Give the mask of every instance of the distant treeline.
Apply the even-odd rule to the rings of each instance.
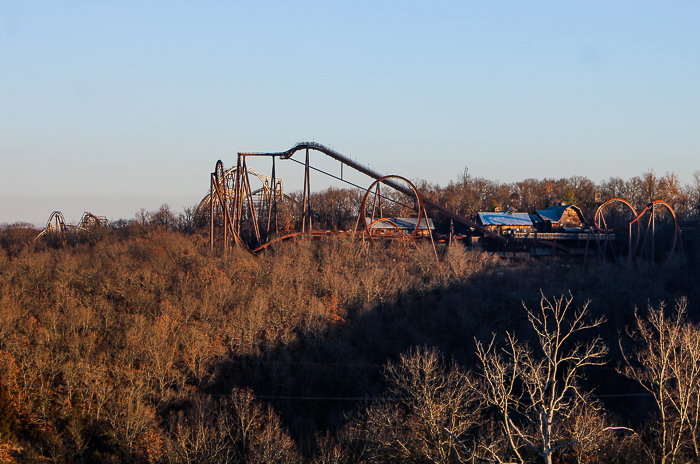
[[[466,175],[442,188],[428,184],[421,185],[421,189],[432,195],[443,204],[451,205],[462,214],[474,214],[479,211],[488,211],[497,206],[504,209],[510,207],[518,211],[529,212],[563,202],[585,208],[610,198],[622,198],[630,202],[635,208],[640,209],[653,200],[663,200],[669,203],[680,217],[686,218],[698,214],[700,206],[700,171],[695,171],[692,184],[682,185],[675,173],[668,173],[659,177],[652,170],[626,180],[615,176],[596,184],[584,176],[556,179],[529,179],[512,183],[499,183],[481,178],[477,178]]]
[[[659,176],[651,170],[641,175],[625,180],[618,177],[612,177],[597,184],[583,176],[555,179],[531,179],[510,183],[503,183],[465,174],[443,187],[423,180],[415,180],[414,184],[424,196],[466,217],[473,217],[479,212],[510,209],[521,212],[530,212],[560,203],[575,205],[581,209],[588,220],[592,220],[598,205],[611,198],[624,198],[640,212],[650,201],[663,200],[670,204],[681,224],[700,220],[700,171],[694,172],[692,183],[683,185],[674,172]],[[365,191],[358,188],[331,188],[311,194],[311,219],[314,227],[320,229],[352,229],[356,224],[361,202]],[[180,214],[174,211],[166,204],[155,211],[140,210],[132,219],[121,219],[111,222],[111,227],[116,229],[128,226],[156,226],[164,230],[192,232],[208,222],[208,211],[200,211],[197,206],[186,207]],[[300,220],[301,214],[302,192],[286,192],[278,207],[278,231],[288,231],[294,228]],[[385,217],[402,217],[412,213],[400,204],[387,201],[383,212]],[[436,212],[429,212],[432,218],[444,227],[448,220]],[[3,228],[31,228],[30,223],[0,224]],[[382,193],[390,199],[398,195],[390,189],[385,189]]]
[[[465,175],[443,187],[420,180],[413,182],[424,196],[463,216],[473,217],[479,212],[510,209],[521,212],[533,212],[561,202],[578,206],[584,213],[588,220],[592,221],[597,205],[611,198],[622,198],[630,202],[639,213],[650,201],[663,200],[670,204],[681,223],[700,219],[700,171],[695,172],[691,184],[682,185],[674,172],[658,177],[652,170],[626,180],[616,176],[597,184],[585,177],[579,176],[557,179],[529,179],[512,183],[501,183],[483,178]],[[313,193],[311,197],[312,222],[316,227],[326,229],[348,229],[354,227],[364,192],[359,189],[330,188],[321,192]],[[398,204],[386,202],[384,217],[401,217],[408,212]],[[445,223],[445,219],[439,213],[429,212],[434,220]],[[296,192],[289,195],[294,201],[300,203],[302,193]],[[384,189],[383,194],[391,197],[394,193],[389,189]]]

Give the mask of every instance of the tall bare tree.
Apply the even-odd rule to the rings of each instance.
[[[635,350],[628,355],[624,351],[626,366],[622,372],[636,381],[653,396],[658,410],[656,441],[657,449],[648,450],[663,464],[680,461],[685,462],[691,457],[696,463],[700,456],[700,327],[690,323],[685,319],[687,300],[681,299],[676,302],[676,314],[668,316],[662,302],[657,310],[649,306],[647,319],[636,313],[637,328],[629,334],[637,343]]]
[[[516,339],[513,334],[507,332],[505,345],[501,351],[496,348],[495,336],[487,346],[477,340],[477,355],[480,361],[482,381],[476,388],[484,402],[495,409],[499,417],[508,446],[511,459],[515,458],[521,462],[530,454],[534,453],[550,464],[557,451],[594,438],[609,428],[591,427],[575,427],[582,412],[599,408],[579,383],[584,367],[602,365],[608,350],[599,336],[584,344],[575,340],[579,332],[595,328],[602,324],[602,318],[590,322],[586,320],[588,302],[580,309],[572,310],[572,297],[548,298],[542,297],[539,310],[533,311],[525,307],[529,321],[536,333],[538,342],[534,349]],[[496,462],[502,462],[502,452],[494,447],[485,445],[486,450]]]

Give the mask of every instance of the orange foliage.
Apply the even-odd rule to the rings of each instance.
[[[340,311],[340,301],[336,293],[331,293],[323,297],[323,304],[327,311],[329,320],[332,324],[341,325],[345,324],[346,320],[339,315]]]

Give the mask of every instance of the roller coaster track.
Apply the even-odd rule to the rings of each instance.
[[[529,238],[509,237],[503,236],[496,233],[464,216],[441,205],[420,194],[421,199],[426,207],[440,212],[447,217],[455,221],[466,225],[502,246],[514,245],[547,246],[569,253],[567,248],[554,242]],[[303,150],[313,150],[318,151],[339,162],[355,170],[372,178],[376,181],[386,176],[330,148],[315,142],[299,142],[287,151],[266,153],[262,152],[238,152],[239,157],[255,156],[272,157],[277,157],[283,160],[291,159],[296,152]],[[395,182],[389,179],[384,179],[380,182],[411,198],[415,193],[404,185]]]
[[[670,213],[673,219],[674,226],[672,243],[669,254],[672,255],[675,251],[678,240],[679,230],[678,220],[671,205],[664,201],[660,200],[655,200],[646,205],[639,214],[630,203],[623,199],[619,198],[611,198],[602,204],[596,211],[594,218],[594,224],[599,233],[608,235],[612,235],[634,226],[637,228],[637,235],[635,243],[629,254],[633,256],[637,252],[638,246],[642,236],[646,239],[651,235],[652,246],[652,257],[653,255],[654,239],[653,235],[654,221],[654,211],[657,206],[665,207]],[[620,223],[612,225],[608,225],[605,220],[605,209],[617,203],[624,205],[631,210],[633,217]],[[643,231],[641,218],[648,213],[649,213],[649,223]]]
[[[92,234],[96,228],[107,226],[107,218],[102,216],[97,216],[89,212],[85,212],[77,226],[66,224],[63,214],[59,211],[53,211],[47,221],[45,228],[39,233],[35,239],[36,242],[43,237],[46,238],[50,237],[56,239],[56,238],[74,243],[80,234]]]
[[[412,185],[406,179],[395,175],[387,176],[352,159],[331,148],[315,142],[301,142],[286,151],[274,152],[238,152],[237,168],[225,172],[220,160],[215,173],[211,173],[210,206],[216,198],[226,212],[223,221],[228,224],[224,229],[224,242],[226,243],[227,230],[236,242],[243,245],[240,235],[242,219],[252,220],[257,242],[257,249],[264,249],[268,244],[273,205],[276,212],[276,194],[267,201],[267,229],[265,234],[261,234],[255,210],[255,205],[250,199],[246,205],[244,199],[253,196],[249,185],[246,158],[251,157],[265,157],[272,158],[272,176],[262,176],[251,170],[258,178],[264,177],[276,184],[275,167],[275,158],[293,161],[305,167],[304,190],[302,202],[301,233],[315,235],[324,232],[315,230],[311,227],[309,174],[310,168],[359,188],[363,188],[309,165],[309,150],[317,151],[375,180],[372,185],[377,187],[376,197],[381,197],[378,188],[380,183],[410,198],[417,198],[423,207],[439,212],[445,217],[467,226],[505,251],[518,251],[525,247],[550,247],[568,254],[569,248],[548,237],[543,240],[535,236],[502,235],[424,196],[422,192],[410,189],[407,185]],[[596,214],[596,227],[589,231],[587,240],[594,238],[599,243],[599,235],[611,235],[633,224],[640,224],[639,218],[651,208],[651,255],[654,256],[653,243],[653,207],[658,204],[667,207],[673,215],[675,221],[675,214],[666,202],[657,201],[652,203],[639,215],[632,209],[634,218],[624,223],[609,227],[601,215],[602,221],[598,221],[600,210]],[[306,163],[292,158],[298,151],[306,150]],[[228,182],[222,182],[226,175],[235,172],[237,176]],[[213,220],[210,235],[210,247],[214,247]],[[672,253],[676,246],[678,228],[676,220],[676,231],[673,242]],[[290,233],[282,238],[290,238],[301,234]],[[627,201],[616,199],[620,203],[631,207]],[[364,224],[366,232],[368,228],[366,219]],[[403,183],[392,179],[404,179]],[[213,208],[211,214],[212,218],[214,214]],[[605,240],[606,245],[611,240]]]
[[[261,203],[270,193],[273,188],[277,195],[283,197],[282,179],[273,179],[269,176],[263,175],[248,166],[245,171],[259,180],[261,187],[250,192],[256,205]],[[222,163],[219,173],[217,167],[219,187],[225,193],[227,202],[232,200],[233,190],[237,168],[235,167],[224,170]],[[195,216],[199,218],[204,216],[208,212],[210,202],[212,198],[211,192],[208,192],[199,203],[195,211]],[[278,185],[272,186],[273,181]]]
[[[297,152],[303,150],[313,150],[318,151],[337,161],[351,168],[376,180],[386,176],[368,167],[363,165],[344,155],[330,148],[315,142],[300,142],[288,150],[283,152],[265,153],[239,153],[240,156],[257,156],[278,157],[281,159],[289,159]],[[421,199],[426,207],[439,211],[449,218],[466,225],[502,244],[514,241],[497,234],[464,216],[446,208],[439,204],[421,195]],[[414,192],[404,186],[389,179],[384,179],[382,183],[410,197],[414,196]],[[523,243],[522,239],[518,239],[519,243]]]

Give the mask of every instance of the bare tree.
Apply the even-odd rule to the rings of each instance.
[[[635,380],[653,396],[659,412],[657,427],[657,458],[662,464],[685,460],[691,455],[696,462],[700,455],[700,327],[685,321],[687,300],[683,298],[676,302],[676,315],[668,317],[662,302],[657,310],[650,306],[646,320],[636,313],[637,329],[629,335],[637,342],[637,347],[629,356],[623,351],[626,366],[622,372],[627,376]]]
[[[539,196],[538,191],[539,185],[539,181],[533,178],[529,178],[512,184],[512,188],[519,199],[519,205],[516,207],[521,211],[531,211],[539,207]]]
[[[146,402],[147,388],[141,381],[130,373],[124,372],[120,375],[115,370],[115,377],[121,376],[121,386],[113,391],[113,399],[105,417],[109,426],[107,430],[109,436],[122,454],[124,459],[129,462],[136,461],[148,453],[148,445],[147,441],[151,433],[156,427],[157,419],[154,407]]]
[[[299,462],[295,444],[284,429],[278,416],[269,404],[265,405],[257,401],[251,390],[241,390],[233,389],[230,400],[230,422],[228,430],[229,437],[234,447],[234,458],[242,462],[252,463],[282,464]]]
[[[573,176],[568,179],[568,187],[572,190],[575,197],[578,201],[577,206],[585,206],[587,202],[591,202],[595,200],[595,192],[596,186],[591,180],[584,176]]]
[[[479,421],[481,410],[478,399],[472,390],[464,372],[455,365],[450,366],[442,357],[436,348],[413,348],[409,353],[401,355],[399,363],[389,363],[384,374],[390,395],[384,400],[367,408],[365,425],[368,438],[374,445],[375,455],[378,459],[440,463],[459,462],[466,451],[461,443],[465,436]]]
[[[229,445],[227,438],[228,430],[228,419],[216,402],[206,395],[197,395],[193,399],[189,408],[184,411],[179,411],[173,421],[173,439],[168,443],[169,447],[166,459],[174,464],[187,463],[208,463],[225,464],[233,461],[233,451]]]
[[[611,176],[607,181],[603,181],[599,184],[598,189],[601,195],[601,200],[604,201],[611,198],[624,198],[627,192],[626,189],[626,184],[624,180],[619,177],[615,177]]]
[[[691,184],[687,184],[683,187],[682,191],[686,201],[687,201],[687,205],[685,206],[687,219],[694,218],[698,219],[698,214],[700,214],[700,171],[695,170],[693,174],[693,179]]]
[[[611,428],[574,427],[583,411],[598,407],[579,383],[584,367],[602,365],[608,351],[601,338],[597,337],[588,343],[582,343],[574,340],[579,332],[598,327],[603,322],[602,318],[588,323],[586,319],[588,302],[580,309],[573,311],[571,307],[572,297],[565,297],[549,299],[542,296],[539,311],[532,311],[526,307],[528,318],[537,335],[538,344],[534,350],[524,343],[518,341],[513,334],[506,334],[506,345],[499,354],[495,344],[495,336],[487,346],[477,340],[477,353],[481,366],[482,383],[475,386],[484,402],[495,409],[499,417],[511,456],[522,462],[525,458],[526,453],[534,453],[551,464],[554,452],[594,438]],[[485,445],[486,450],[496,462],[502,462],[498,449]]]

